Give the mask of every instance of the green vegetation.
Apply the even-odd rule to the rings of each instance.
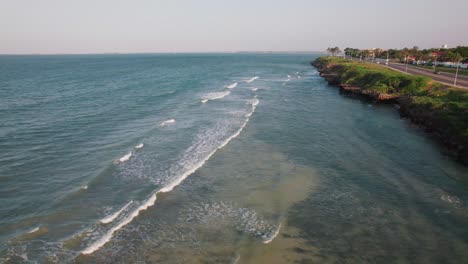
[[[334,56],[342,51],[338,48],[340,47],[328,47],[327,50],[327,52],[331,54],[333,56]]]
[[[422,106],[433,111],[436,115],[445,120],[448,126],[447,128],[460,137],[467,138],[468,136],[468,92],[465,90],[453,88],[441,87],[435,87],[428,91],[427,95],[413,97],[412,104],[416,106]]]
[[[420,49],[416,45],[412,48],[394,49],[385,50],[380,48],[368,49],[345,48],[344,51],[346,56],[358,57],[362,58],[373,59],[377,58],[386,59],[393,61],[407,62],[411,64],[426,65],[433,66],[435,63],[440,64],[446,62],[452,63],[456,65],[462,63],[468,63],[468,46],[458,46],[450,49],[440,48]]]
[[[405,98],[406,106],[412,111],[420,113],[425,113],[421,116],[430,116],[428,123],[436,123],[439,128],[439,132],[446,134],[461,146],[468,146],[468,90],[459,89],[443,85],[433,81],[429,78],[401,73],[379,65],[358,62],[336,57],[320,57],[313,63],[321,68],[338,75],[339,83],[347,85],[358,86],[366,90],[377,91],[381,93],[393,94],[397,93]]]
[[[324,65],[329,65],[334,68],[332,70],[340,75],[340,81],[342,84],[358,86],[367,90],[374,90],[383,93],[398,93],[404,95],[417,95],[423,93],[427,86],[431,78],[404,74],[378,65],[365,63],[334,57],[322,57],[316,60],[317,62]]]

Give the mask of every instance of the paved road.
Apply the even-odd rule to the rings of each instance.
[[[443,72],[440,72],[440,75],[434,74],[432,70],[421,68],[416,67],[409,65],[408,66],[408,73],[417,75],[421,75],[428,76],[437,81],[443,83],[454,86],[453,85],[455,76],[455,74]],[[468,76],[460,75],[459,75],[457,79],[457,87],[466,88],[468,89]],[[405,67],[407,67],[403,64],[395,63],[389,63],[388,67],[399,70],[405,72]]]
[[[450,73],[442,72],[438,75],[434,74],[432,70],[416,67],[408,65],[408,73],[410,74],[427,76],[437,81],[448,85],[453,86],[454,82],[455,74]],[[457,82],[457,88],[463,88],[468,89],[468,76],[458,75]],[[405,64],[395,63],[389,63],[388,67],[404,72],[406,71],[405,67],[406,68]],[[352,58],[355,60],[359,61],[359,58]],[[366,61],[370,63],[370,61]]]

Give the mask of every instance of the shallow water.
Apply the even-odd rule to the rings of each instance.
[[[467,169],[442,154],[439,146],[406,120],[400,119],[393,106],[374,106],[362,101],[340,95],[336,88],[329,86],[308,63],[316,54],[201,54],[147,55],[21,56],[0,56],[0,182],[0,261],[8,263],[51,262],[104,263],[287,263],[295,262],[342,263],[462,263],[468,260]]]

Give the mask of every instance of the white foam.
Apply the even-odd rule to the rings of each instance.
[[[279,233],[281,226],[281,225],[280,223],[277,229],[273,234],[272,232],[272,235],[262,242],[265,244],[268,244],[272,242],[277,236]]]
[[[119,210],[114,213],[103,218],[98,222],[100,222],[104,224],[107,224],[114,221],[129,205],[133,203],[133,201],[131,201],[128,203],[123,207]]]
[[[34,233],[38,231],[39,231],[39,227],[36,227],[31,230],[26,233],[30,234]]]
[[[250,90],[255,91],[259,90],[257,89],[259,88],[253,88]]]
[[[248,83],[250,83],[254,81],[260,77],[256,76],[246,81]]]
[[[170,119],[165,121],[164,121],[159,125],[164,126],[175,123],[175,119]]]
[[[240,134],[247,124],[250,118],[247,118],[238,130],[234,134],[229,137],[219,146],[198,163],[193,166],[187,171],[183,173],[178,177],[164,187],[154,193],[140,206],[115,226],[113,227],[105,234],[99,239],[89,246],[80,252],[86,255],[91,254],[100,248],[110,240],[115,232],[132,221],[136,217],[138,216],[140,212],[154,205],[156,201],[158,193],[166,193],[171,191],[190,175],[192,174],[205,164],[217,151],[225,146],[233,139],[240,135]],[[255,109],[259,102],[260,101],[256,97],[252,103],[252,107],[251,114],[255,111]]]
[[[208,102],[210,100],[214,100],[221,99],[223,98],[231,93],[230,91],[226,91],[224,92],[218,92],[210,93],[204,96],[201,102],[204,103]]]
[[[252,101],[253,111],[254,111],[256,106],[259,104],[259,99],[258,98],[254,98],[253,103]]]
[[[188,209],[186,215],[182,217],[188,223],[202,223],[206,225],[209,225],[214,222],[219,222],[221,221],[227,224],[234,225],[238,231],[260,238],[262,242],[265,241],[268,243],[279,233],[277,225],[273,225],[271,224],[254,210],[247,208],[243,208],[230,203],[216,202],[212,203],[208,202],[196,205],[192,208]]]
[[[232,139],[238,136],[243,129],[247,123],[249,119],[247,119],[236,133],[235,133],[227,139],[217,148],[211,152],[203,159],[202,160],[187,171],[179,176],[159,191],[158,192],[164,193],[172,191],[172,190],[190,175],[193,173],[201,167],[215,154],[217,150],[222,148],[228,144]]]
[[[119,161],[121,163],[128,161],[131,157],[132,156],[132,152],[130,152],[120,158]]]
[[[233,262],[233,264],[237,264],[239,261],[241,257],[240,254],[237,254]]]
[[[236,87],[238,85],[237,81],[236,83],[234,83],[230,85],[227,86],[228,89],[232,89]]]
[[[82,186],[79,188],[82,190],[87,190],[88,188],[88,186],[86,185]]]
[[[301,76],[297,76],[299,80],[301,77]]]
[[[156,200],[156,194],[152,194],[147,200],[134,211],[125,218],[115,226],[112,228],[98,240],[82,251],[80,252],[85,255],[91,254],[100,248],[109,241],[112,237],[115,231],[119,230],[121,228],[131,222],[134,218],[138,216],[140,212],[146,210],[146,209],[154,204]]]
[[[136,147],[135,145],[135,149],[140,149],[144,147],[144,145],[145,144],[142,143],[138,144]]]
[[[232,135],[224,141],[221,145],[211,152],[203,159],[200,162],[184,173],[160,190],[159,189],[158,193],[163,193],[172,191],[174,187],[178,185],[186,178],[197,170],[204,165],[206,161],[210,159],[216,152],[217,150],[222,148],[227,145],[230,141],[238,136],[242,131],[247,124],[249,120],[249,118],[247,118],[239,129]],[[259,101],[256,97],[254,100],[252,104],[252,109],[251,113],[252,115],[255,110],[256,106],[258,105]]]
[[[440,199],[446,202],[456,204],[460,204],[462,203],[460,199],[458,197],[449,195],[448,194],[444,194],[440,196]]]

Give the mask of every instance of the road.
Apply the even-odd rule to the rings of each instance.
[[[448,85],[453,86],[454,82],[455,74],[444,72],[440,72],[440,75],[434,74],[432,70],[416,67],[408,64],[408,73],[410,74],[427,76],[438,82]],[[468,76],[458,75],[457,82],[457,87],[460,88],[468,89]],[[397,63],[389,63],[388,67],[394,69],[404,72],[406,72],[406,68],[405,64]],[[351,58],[354,60],[359,61],[359,58]],[[366,62],[371,63],[370,60]]]
[[[439,82],[453,86],[455,74],[443,72],[440,72],[440,75],[434,74],[432,70],[421,68],[415,67],[408,64],[408,73],[410,74],[427,76]],[[468,89],[468,76],[459,75],[457,79],[457,87],[464,88]],[[404,64],[394,63],[389,63],[388,67],[401,71],[405,72],[406,67]]]

